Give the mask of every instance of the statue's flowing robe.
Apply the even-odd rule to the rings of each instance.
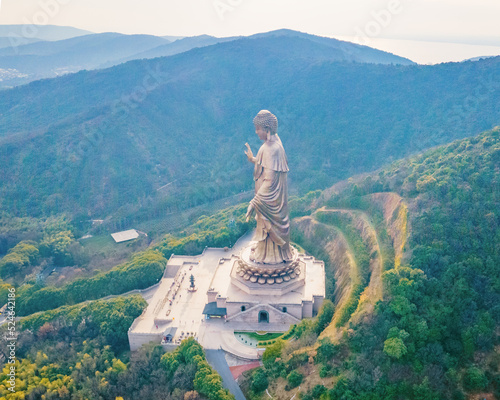
[[[287,172],[289,171],[285,152],[280,139],[277,134],[271,136],[261,147],[256,157],[254,173],[255,187],[255,197],[250,201],[256,212],[257,227],[253,240],[258,242],[253,248],[251,259],[256,262],[270,264],[291,261],[293,256],[289,241],[289,232],[290,228],[288,210]]]

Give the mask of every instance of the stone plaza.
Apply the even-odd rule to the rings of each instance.
[[[136,350],[143,344],[150,342],[161,344],[167,348],[175,347],[184,339],[192,336],[207,349],[222,349],[240,358],[249,359],[257,359],[261,350],[244,345],[235,338],[234,331],[263,332],[284,332],[304,318],[311,318],[317,313],[325,295],[325,275],[323,262],[302,254],[297,255],[298,274],[292,279],[272,284],[264,284],[244,279],[238,271],[239,267],[238,261],[251,243],[252,232],[240,239],[232,249],[206,248],[202,254],[197,256],[183,256],[173,255],[169,260],[162,279],[157,285],[146,309],[133,323],[128,333],[131,350]],[[190,275],[194,276],[195,290],[191,289]]]

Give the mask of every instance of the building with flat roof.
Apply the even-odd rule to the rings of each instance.
[[[176,346],[183,340],[191,336],[198,340],[206,348],[221,348],[241,358],[257,358],[254,348],[254,356],[249,356],[249,350],[234,338],[234,331],[251,331],[284,332],[304,318],[311,318],[317,313],[325,296],[325,278],[324,263],[304,254],[298,254],[291,268],[285,273],[260,283],[241,269],[240,261],[245,257],[244,253],[250,244],[251,235],[247,234],[236,243],[233,249],[206,248],[202,254],[197,256],[181,256],[173,255],[168,262],[164,275],[146,309],[133,323],[128,333],[131,350],[135,350],[144,344],[151,341],[163,344],[166,348]],[[190,290],[190,275],[194,276],[196,291]]]
[[[139,233],[134,229],[118,232],[111,234],[116,243],[119,243],[135,239],[139,237]]]
[[[266,325],[273,324],[282,324],[288,327],[299,322],[304,318],[312,318],[318,311],[325,296],[325,282],[324,263],[304,254],[299,254],[294,278],[280,283],[264,284],[248,280],[238,271],[240,256],[235,256],[220,260],[207,293],[207,306],[215,303],[217,307],[210,307],[218,315],[221,310],[226,310],[225,318],[233,324],[253,325],[256,331],[268,330]],[[205,313],[209,318],[213,316],[208,308]]]

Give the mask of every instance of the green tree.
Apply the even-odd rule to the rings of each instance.
[[[4,258],[0,260],[0,276],[4,278],[27,275],[31,271],[31,267],[37,263],[40,254],[35,242],[29,241],[22,241],[10,250]]]
[[[262,359],[264,365],[267,369],[271,369],[276,359],[281,356],[282,351],[285,345],[285,343],[282,339],[278,339],[275,343],[271,345],[266,347],[266,349],[263,354]]]
[[[293,388],[297,387],[301,384],[303,379],[303,375],[296,370],[294,370],[290,372],[287,377],[289,388]]]
[[[327,337],[320,340],[320,344],[317,350],[317,353],[315,359],[316,363],[325,363],[331,361],[338,352],[337,346],[336,346],[331,342],[330,338]]]
[[[331,323],[335,310],[334,304],[329,300],[325,299],[319,311],[316,322],[314,328],[315,333],[318,335]]]
[[[252,378],[251,389],[256,393],[260,393],[267,389],[269,384],[267,375],[266,374],[263,370],[264,369],[259,368],[252,374]]]
[[[313,399],[319,399],[327,390],[325,386],[320,384],[318,384],[314,386],[311,392],[311,394]]]
[[[416,400],[440,400],[440,395],[432,390],[430,386],[428,377],[425,377],[422,383],[420,384],[413,385],[413,399]]]
[[[51,233],[46,234],[43,239],[40,243],[40,252],[44,257],[48,257],[53,256],[55,264],[60,266],[69,265],[73,262],[69,247],[74,240],[73,233],[69,230],[62,231]]]
[[[478,391],[486,389],[488,384],[488,380],[484,372],[480,369],[476,367],[471,367],[466,370],[463,379],[464,388],[469,391]]]
[[[32,241],[22,241],[16,245],[11,251],[22,255],[28,258],[30,264],[34,265],[37,261],[40,255],[36,242]]]
[[[2,278],[6,278],[14,276],[23,272],[26,266],[29,265],[29,260],[21,255],[17,253],[8,253],[0,262],[0,274]]]
[[[402,339],[398,337],[388,338],[384,343],[384,350],[383,348],[384,353],[388,355],[390,357],[397,359],[399,359],[404,356],[407,352],[407,348],[404,343]]]

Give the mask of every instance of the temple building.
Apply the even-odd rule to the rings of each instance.
[[[304,254],[295,254],[296,258],[289,268],[271,278],[272,274],[262,274],[270,277],[259,277],[248,273],[248,266],[241,262],[246,258],[245,252],[251,243],[251,233],[238,240],[233,249],[208,248],[199,256],[183,256],[173,255],[168,262],[164,275],[160,282],[145,292],[154,294],[148,299],[149,306],[133,323],[128,333],[131,350],[136,350],[143,344],[150,342],[160,343],[167,348],[176,346],[184,339],[191,336],[200,341],[204,347],[208,348],[216,342],[215,333],[220,332],[223,336],[220,345],[226,351],[238,354],[233,338],[235,331],[247,331],[284,332],[304,318],[310,318],[316,315],[325,296],[325,278],[324,263]],[[194,278],[196,290],[192,290],[190,280],[191,274]]]
[[[213,277],[207,293],[207,304],[203,312],[208,318],[222,316],[233,324],[242,323],[248,326],[252,325],[257,330],[266,330],[261,324],[282,324],[288,326],[298,322],[304,318],[312,318],[319,310],[325,295],[325,282],[324,263],[302,254],[297,254],[294,262],[288,264],[288,269],[277,273],[272,270],[260,275],[247,269],[248,264],[243,261],[249,248],[245,248],[242,255],[220,260]]]

